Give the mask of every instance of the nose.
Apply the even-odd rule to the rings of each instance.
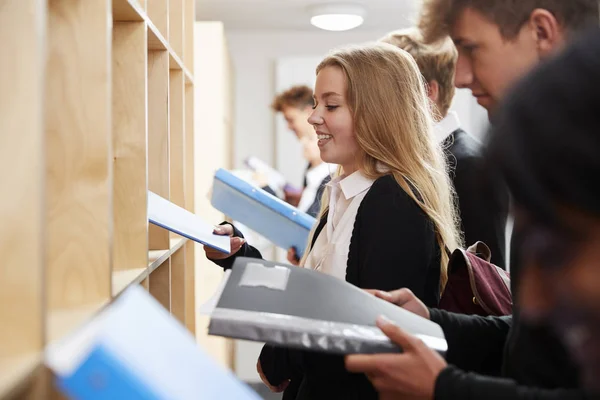
[[[321,115],[318,107],[314,109],[313,110],[306,121],[313,126],[317,126],[323,124],[323,119]]]
[[[455,86],[458,88],[469,88],[473,83],[474,79],[473,72],[470,59],[465,55],[459,53],[456,67],[455,76]]]
[[[551,313],[555,306],[555,301],[556,297],[553,291],[552,286],[549,281],[549,277],[544,276],[544,272],[539,267],[532,265],[527,265],[521,272],[519,289],[517,295],[519,298],[522,316],[527,319],[533,322],[537,322],[545,320]]]

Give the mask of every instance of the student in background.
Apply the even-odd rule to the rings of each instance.
[[[314,102],[312,89],[304,84],[292,87],[276,96],[271,106],[274,111],[282,113],[290,129],[303,144],[303,155],[308,163],[304,175],[302,190],[284,189],[285,201],[299,208],[315,217],[320,207],[320,198],[316,197],[317,192],[322,192],[320,185],[324,180],[328,181],[332,172],[329,167],[318,158],[314,158],[314,150],[318,146],[310,140],[314,135],[313,128],[307,121],[311,113]],[[304,195],[306,188],[309,192]]]
[[[518,214],[516,217],[511,249],[511,281],[514,305],[513,317],[485,318],[449,313],[439,310],[417,308],[414,296],[403,289],[391,296],[383,296],[412,311],[422,310],[424,316],[441,325],[449,342],[447,361],[453,366],[441,367],[421,346],[404,359],[405,369],[399,371],[398,376],[403,375],[405,386],[396,385],[396,389],[413,391],[425,388],[422,398],[449,399],[513,399],[556,400],[589,399],[580,389],[580,371],[551,326],[542,323],[532,324],[523,320],[521,313],[521,262],[520,251],[523,240]],[[457,87],[469,88],[480,103],[491,114],[493,123],[497,105],[512,85],[540,62],[554,56],[584,28],[598,23],[599,7],[597,0],[513,0],[424,0],[422,16],[419,25],[427,42],[436,42],[449,34],[459,51],[455,81]],[[369,364],[353,365],[353,370],[364,372],[377,363],[374,357]],[[415,374],[424,371],[416,366],[427,363],[429,372],[418,378]],[[557,153],[557,158],[551,160],[559,168],[564,158],[563,153]],[[561,139],[570,142],[569,128]],[[486,375],[503,376],[499,380]],[[571,107],[565,101],[563,107]]]
[[[391,44],[406,51],[414,57],[427,84],[427,94],[435,106],[435,139],[445,149],[452,179],[457,196],[462,230],[466,246],[471,245],[479,241],[485,242],[491,250],[491,262],[505,270],[505,235],[508,210],[508,195],[505,190],[500,189],[498,183],[481,174],[482,158],[482,146],[480,142],[462,129],[457,114],[449,110],[455,93],[454,78],[458,53],[451,39],[447,37],[436,43],[426,45],[418,28],[410,28],[392,32],[379,40]]]
[[[435,308],[447,278],[447,253],[441,249],[453,250],[460,245],[458,222],[454,210],[452,190],[441,149],[433,140],[433,122],[423,80],[414,59],[406,52],[388,44],[379,43],[342,49],[333,52],[323,60],[317,68],[314,109],[309,119],[318,137],[321,157],[324,161],[340,165],[339,172],[327,186],[318,223],[313,230],[301,265],[344,280],[359,287],[389,290],[399,285],[408,287],[426,304]],[[351,374],[345,370],[343,357],[264,346],[257,368],[265,383],[274,391],[287,389],[284,398],[307,399],[377,399],[377,394],[365,375]],[[230,268],[236,256],[260,257],[260,253],[244,242],[239,233],[230,225],[223,225],[214,232],[231,236],[233,257],[205,248],[207,257],[225,268]]]

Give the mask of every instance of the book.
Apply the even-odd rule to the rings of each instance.
[[[148,190],[148,216],[149,222],[194,241],[201,243],[225,253],[230,253],[230,238],[226,236],[217,235],[213,233],[214,227],[208,224],[201,218],[195,214],[173,203]]]
[[[447,344],[443,331],[439,325],[386,301],[382,300],[347,282],[326,274],[309,269],[251,258],[237,257],[230,273],[226,275],[223,282],[205,309],[210,313],[209,334],[239,339],[269,343],[273,345],[336,354],[399,352],[400,348],[389,340],[376,326],[375,322],[378,316],[383,315],[411,334],[418,337],[431,348],[443,354],[447,351]]]
[[[298,255],[302,255],[306,247],[309,234],[316,221],[316,219],[254,185],[223,169],[219,169],[215,174],[211,194],[211,203],[215,208],[234,220],[240,222],[252,230],[263,236],[279,247],[286,249],[294,247]]]
[[[137,284],[128,289],[89,323],[71,335],[57,342],[50,343],[47,349],[45,363],[54,373],[57,386],[69,399],[102,400],[127,399],[132,400],[216,400],[225,399],[260,400],[259,396],[250,388],[235,377],[232,372],[221,367],[198,346],[193,335],[146,291]]]

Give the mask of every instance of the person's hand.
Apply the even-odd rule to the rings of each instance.
[[[292,265],[299,266],[299,259],[296,253],[296,251],[294,247],[290,247],[292,248],[289,248],[287,254],[287,258],[288,262]]]
[[[377,297],[392,303],[426,319],[430,319],[430,313],[428,308],[422,301],[418,299],[410,289],[404,288],[389,292],[378,290],[366,290],[367,292],[376,296]]]
[[[345,363],[346,367],[350,372],[366,374],[369,379],[380,395],[380,399],[411,399],[430,400],[434,399],[435,383],[438,376],[447,365],[446,361],[436,352],[427,347],[421,340],[409,334],[394,324],[381,317],[377,320],[377,325],[391,340],[403,349],[403,353],[374,354],[376,355],[359,354],[346,356]]]
[[[297,207],[300,201],[302,195],[302,191],[284,189],[284,197],[285,201],[295,207]]]
[[[232,256],[238,252],[241,248],[245,242],[245,239],[237,237],[233,237],[233,227],[229,224],[219,226],[215,227],[213,232],[218,235],[227,236],[231,236],[230,242],[230,246],[231,250],[230,253],[225,253],[217,250],[206,245],[203,247],[207,258],[213,260],[218,260],[225,259]]]
[[[290,382],[290,380],[286,380],[282,383],[280,385],[276,386],[271,385],[270,383],[264,374],[261,364],[260,359],[257,362],[256,368],[259,375],[262,381],[272,392],[277,393],[283,392],[286,389]]]

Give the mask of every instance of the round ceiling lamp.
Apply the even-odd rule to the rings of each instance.
[[[358,5],[339,3],[332,3],[328,4],[316,5],[310,8],[311,16],[311,24],[321,29],[331,31],[345,31],[350,30],[362,25],[366,13],[364,8]]]

